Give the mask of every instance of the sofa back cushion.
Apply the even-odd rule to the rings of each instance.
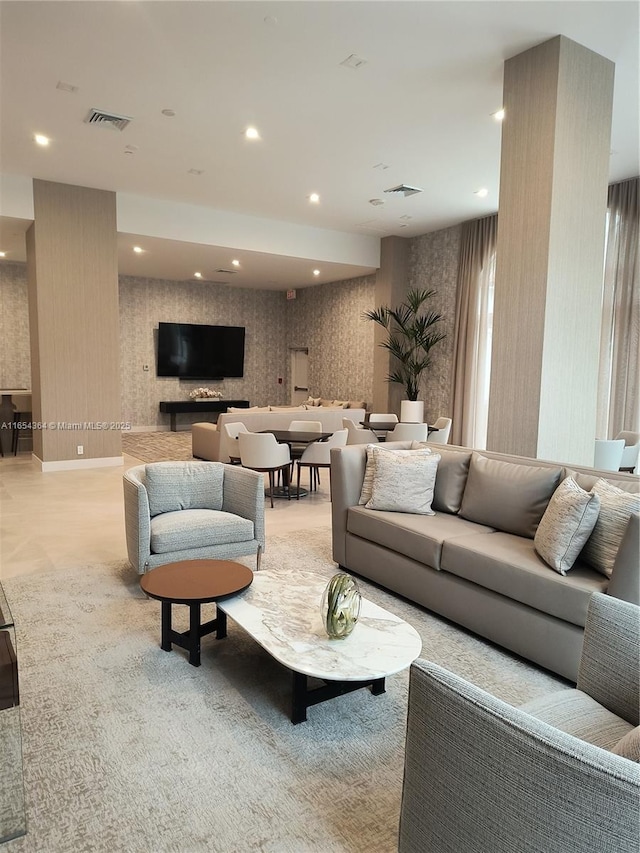
[[[472,450],[454,450],[439,445],[436,452],[441,456],[437,472],[433,503],[433,509],[440,512],[459,513],[465,488],[472,454]],[[411,447],[415,449],[420,448],[430,449],[432,447],[427,443],[414,441]]]
[[[469,520],[490,526],[503,531],[533,539],[540,521],[551,497],[560,482],[563,471],[561,467],[544,467],[506,462],[488,458],[473,451],[465,489],[459,514]]]
[[[224,464],[209,462],[161,462],[147,464],[144,469],[151,517],[163,513],[189,509],[199,509],[222,510],[223,500]]]

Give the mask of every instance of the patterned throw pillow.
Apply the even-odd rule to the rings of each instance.
[[[359,505],[366,505],[372,496],[372,490],[376,464],[376,451],[403,456],[409,455],[426,457],[434,454],[430,449],[426,448],[419,450],[406,450],[394,448],[386,448],[376,444],[368,444],[366,450],[367,459],[359,503]]]
[[[551,498],[534,536],[534,546],[537,553],[553,569],[563,575],[571,568],[592,532],[597,520],[600,508],[600,499],[597,494],[583,490],[572,477],[567,477],[558,487]]]
[[[374,454],[376,460],[371,499],[365,504],[368,509],[411,513],[425,515],[434,515],[431,505],[433,498],[437,467],[440,458],[439,454],[433,453],[418,456],[416,452],[409,451],[410,455],[400,455],[396,453],[382,452],[374,446]]]
[[[638,513],[640,509],[640,495],[634,495],[617,488],[604,479],[599,479],[591,491],[599,496],[601,504],[599,517],[592,533],[581,553],[581,559],[606,576],[611,577],[617,553],[632,512]]]
[[[640,725],[631,730],[615,745],[611,751],[615,754],[636,762],[640,763]]]

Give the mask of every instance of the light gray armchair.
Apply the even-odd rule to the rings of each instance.
[[[639,705],[640,607],[597,592],[591,599],[576,690],[568,688],[516,709],[437,665],[419,659],[411,667],[404,784],[399,837],[399,853],[575,853],[638,853],[640,834],[640,768],[637,744]],[[623,751],[623,736],[630,755],[635,753],[636,761],[611,751]]]
[[[256,554],[258,570],[265,543],[264,506],[264,484],[262,474],[217,462],[161,462],[133,467],[123,474],[126,537],[129,562],[140,574],[167,563],[192,559],[227,559]]]

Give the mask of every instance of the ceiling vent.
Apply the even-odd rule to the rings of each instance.
[[[415,194],[423,192],[424,191],[420,188],[402,184],[397,186],[384,190],[385,193],[402,193],[406,197]]]
[[[220,268],[214,271],[218,273],[225,275],[232,275],[236,274],[237,270]]]
[[[122,131],[128,126],[132,119],[131,117],[115,114],[92,108],[87,115],[84,121],[85,123],[105,126]]]

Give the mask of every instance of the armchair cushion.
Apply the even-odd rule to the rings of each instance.
[[[619,755],[630,760],[640,763],[640,726],[636,726],[619,741],[612,750],[614,754]]]
[[[155,516],[151,521],[151,552],[158,554],[210,546],[214,544],[220,545],[245,541],[251,541],[254,537],[254,525],[252,521],[233,514],[215,510],[203,509],[189,509],[169,512]]]
[[[151,516],[183,510],[200,509],[221,510],[223,501],[223,468],[204,462],[164,462],[145,465],[146,484],[149,500],[149,507]]]

